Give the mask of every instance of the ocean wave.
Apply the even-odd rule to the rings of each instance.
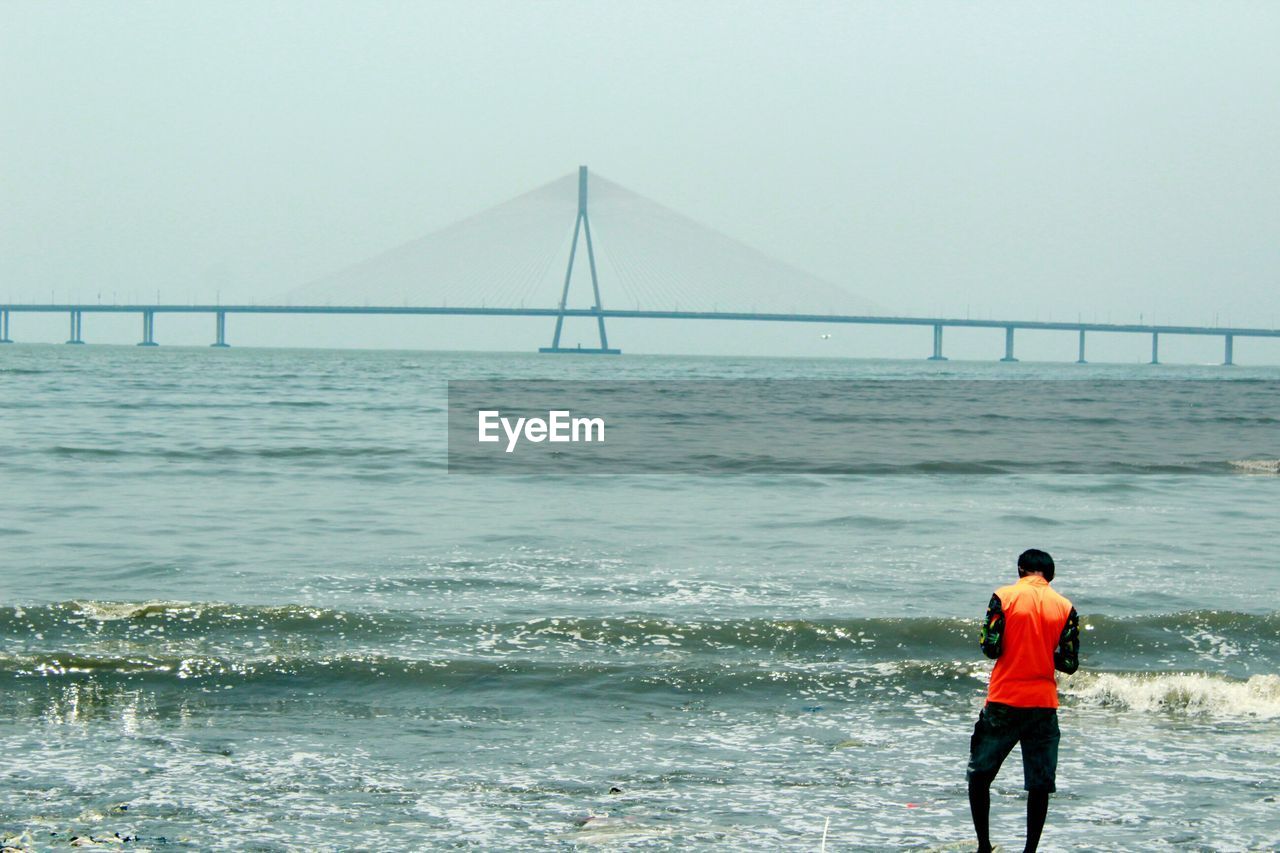
[[[820,701],[887,703],[896,707],[927,705],[948,706],[980,700],[990,669],[982,663],[961,661],[801,662],[760,661],[753,665],[724,660],[549,661],[528,659],[441,658],[423,659],[371,652],[312,655],[264,654],[239,656],[134,654],[118,655],[53,652],[38,654],[0,654],[0,676],[14,688],[37,685],[86,684],[127,689],[218,691],[234,687],[344,697],[371,689],[408,695],[415,702],[472,702],[552,693],[616,701],[620,698],[668,704],[686,697],[734,696],[773,703],[789,703],[805,697]],[[1079,673],[1059,681],[1065,707],[1143,713],[1166,713],[1218,719],[1280,719],[1280,675],[1268,673],[1239,679],[1209,672],[1130,672]]]
[[[488,457],[457,454],[449,459],[449,470],[459,473],[481,473],[515,477],[536,475],[553,479],[597,475],[605,470],[636,477],[677,472],[683,476],[780,476],[790,478],[802,475],[838,477],[933,476],[1008,476],[1026,474],[1085,476],[1223,476],[1241,471],[1232,461],[1220,457],[1187,455],[1182,458],[1141,460],[1100,456],[1096,459],[1046,458],[990,458],[887,461],[866,459],[834,460],[805,456],[758,453],[751,456],[693,453],[676,461],[641,469],[633,458],[620,454],[611,457],[604,449],[587,456],[558,456],[553,470],[542,456],[504,458],[500,468]]]
[[[1229,463],[1232,468],[1249,473],[1268,474],[1280,474],[1280,459],[1248,459],[1244,460],[1234,460]]]
[[[842,477],[919,476],[1004,476],[1022,474],[1095,475],[1220,475],[1236,473],[1280,474],[1280,459],[1228,459],[1189,456],[1164,460],[1019,458],[992,458],[904,460],[874,459],[823,459],[763,453],[748,455],[691,452],[677,467],[682,475],[796,476],[801,475]],[[283,464],[329,461],[337,465],[380,470],[393,464],[423,469],[450,469],[460,473],[486,473],[517,477],[535,474],[555,479],[597,474],[607,465],[623,466],[616,472],[638,476],[672,471],[659,467],[641,470],[626,467],[627,456],[604,457],[605,450],[586,458],[559,457],[555,470],[548,469],[540,457],[504,459],[502,469],[494,468],[489,458],[460,456],[446,458],[435,448],[383,446],[314,445],[166,447],[101,447],[58,443],[31,454],[25,447],[22,455],[107,463],[157,460],[169,463],[216,463],[223,466],[265,461]]]
[[[1074,704],[1145,712],[1166,711],[1214,717],[1247,717],[1269,719],[1280,717],[1280,674],[1260,674],[1241,680],[1205,673],[1081,673],[1063,681],[1060,689]]]
[[[1,679],[162,685],[232,685],[309,689],[374,684],[393,689],[484,691],[621,691],[635,696],[748,694],[762,698],[813,694],[834,698],[935,696],[950,700],[973,692],[989,676],[990,664],[977,653],[976,620],[929,617],[796,620],[762,618],[683,620],[642,616],[538,618],[518,621],[452,620],[412,611],[353,612],[303,605],[245,605],[155,600],[131,602],[77,601],[0,608]],[[1206,610],[1126,617],[1086,617],[1084,671],[1061,682],[1068,703],[1141,711],[1162,710],[1219,716],[1233,713],[1268,718],[1280,715],[1280,657],[1280,614]]]
[[[215,602],[194,602],[165,600],[125,601],[72,600],[47,604],[0,607],[0,635],[17,641],[43,637],[52,641],[79,640],[96,641],[105,638],[124,638],[144,634],[164,635],[170,642],[187,638],[215,638],[267,632],[271,634],[302,637],[330,635],[340,639],[391,639],[421,625],[413,614],[395,611],[372,614],[304,605],[243,605]]]
[[[301,604],[249,605],[214,602],[73,600],[48,604],[0,607],[0,637],[30,645],[57,644],[72,648],[91,648],[108,641],[185,644],[184,648],[239,645],[248,640],[336,650],[357,642],[381,650],[404,647],[505,656],[544,653],[567,657],[576,654],[627,654],[668,650],[715,655],[730,654],[823,660],[966,659],[977,651],[978,617],[859,617],[832,619],[738,618],[677,619],[639,614],[611,616],[551,616],[520,620],[447,618],[419,610],[341,610]],[[1144,661],[1183,655],[1182,665],[1240,660],[1263,669],[1280,664],[1280,612],[1260,613],[1202,610],[1121,617],[1084,614],[1086,661],[1116,669],[1137,669]]]
[[[568,616],[509,621],[442,619],[428,613],[400,610],[371,612],[345,611],[302,605],[263,606],[171,601],[118,602],[78,600],[41,605],[0,607],[0,635],[19,640],[40,636],[52,641],[126,639],[147,633],[172,641],[201,638],[216,641],[241,634],[308,637],[318,639],[427,643],[438,641],[449,647],[502,655],[546,649],[563,651],[669,649],[715,653],[755,650],[781,654],[834,655],[844,648],[881,649],[898,657],[903,649],[948,656],[970,650],[976,644],[976,620],[920,617],[822,620],[756,618],[684,620],[647,616],[589,617]]]
[[[332,459],[358,461],[365,460],[412,460],[416,465],[424,461],[421,448],[374,446],[319,446],[295,445],[256,447],[210,446],[193,449],[160,448],[142,449],[111,447],[95,447],[59,444],[47,448],[46,453],[61,458],[109,460],[134,458],[143,459],[154,458],[172,462],[191,461],[222,461],[239,459],[296,460]],[[434,467],[443,467],[445,463],[431,460]]]
[[[554,661],[523,658],[499,659],[475,657],[416,658],[382,653],[195,655],[79,653],[68,650],[39,653],[0,653],[0,677],[15,686],[34,682],[54,684],[90,682],[101,685],[157,688],[225,689],[229,687],[346,692],[346,688],[375,686],[388,691],[407,690],[425,701],[442,689],[455,699],[460,695],[546,693],[560,691],[577,696],[615,698],[622,695],[665,702],[675,696],[749,695],[765,699],[809,695],[837,699],[905,697],[955,698],[972,693],[987,679],[983,664],[948,661],[800,662],[660,659]]]

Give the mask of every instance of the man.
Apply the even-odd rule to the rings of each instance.
[[[1020,741],[1027,798],[1027,851],[1036,851],[1046,818],[1049,794],[1055,790],[1057,756],[1060,735],[1057,717],[1058,700],[1055,669],[1071,675],[1078,669],[1079,639],[1078,616],[1070,601],[1050,588],[1056,569],[1049,553],[1031,548],[1017,558],[1019,582],[998,589],[991,598],[981,634],[981,646],[985,656],[996,660],[988,688],[987,701],[975,725],[966,777],[973,822],[978,837],[979,853],[991,851],[989,828],[990,785],[1013,746]]]

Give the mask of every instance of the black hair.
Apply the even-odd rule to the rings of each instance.
[[[1052,581],[1055,573],[1055,565],[1053,559],[1048,553],[1038,549],[1028,549],[1019,556],[1017,563],[1020,577],[1030,573],[1038,572],[1042,574],[1046,581]]]

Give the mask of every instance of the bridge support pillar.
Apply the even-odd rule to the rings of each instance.
[[[620,350],[609,347],[602,306],[588,212],[588,172],[586,166],[579,166],[579,191],[578,208],[564,283],[551,346],[539,348],[540,353],[572,353],[619,354]],[[584,349],[580,345],[576,348],[562,347],[560,343],[568,295],[580,234],[584,234],[594,298],[594,308],[600,342],[598,347]]]
[[[215,328],[216,332],[215,337],[215,342],[210,346],[217,348],[225,348],[229,347],[225,338],[225,312],[219,310],[216,314]]]
[[[1077,364],[1086,364],[1085,351],[1086,334],[1084,329],[1079,330],[1078,355]]]
[[[10,311],[4,310],[0,312],[0,344],[6,344],[13,343],[9,335],[9,325]]]
[[[70,311],[70,329],[69,338],[65,343],[67,344],[80,345],[84,343],[82,339],[82,312],[77,310]]]
[[[928,359],[934,361],[943,361],[948,360],[942,354],[943,330],[943,326],[939,324],[933,326],[933,353]]]
[[[1233,344],[1234,336],[1229,334],[1224,337],[1224,366],[1230,366],[1234,365],[1233,354]]]
[[[1001,361],[1004,362],[1015,362],[1018,360],[1014,355],[1014,327],[1010,326],[1005,329],[1005,354]]]
[[[1159,332],[1152,332],[1152,352],[1150,364],[1155,365],[1160,364],[1159,359]]]
[[[154,339],[154,311],[143,311],[143,339],[137,346],[142,346],[153,347],[158,345]]]

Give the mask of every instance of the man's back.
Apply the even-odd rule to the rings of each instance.
[[[1055,669],[1055,651],[1059,651],[1074,611],[1070,601],[1055,591],[1043,577],[1031,575],[1019,579],[1017,583],[998,589],[992,598],[992,609],[999,603],[997,616],[1003,622],[997,659],[988,690],[988,701],[1018,707],[1058,708]],[[992,615],[989,611],[988,622],[990,626]]]

